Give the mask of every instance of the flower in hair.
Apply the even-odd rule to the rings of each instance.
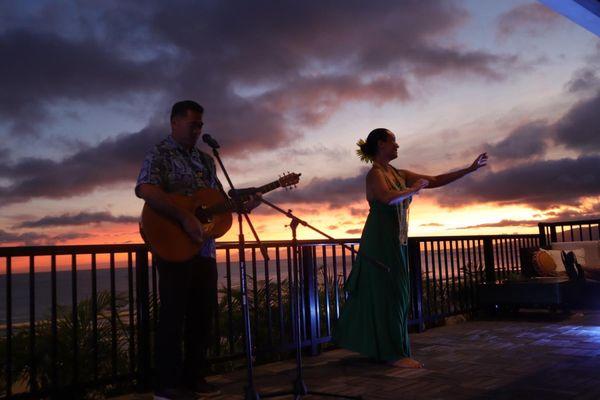
[[[356,153],[359,157],[362,162],[368,163],[373,162],[373,160],[371,156],[366,154],[363,150],[363,148],[366,144],[365,140],[363,139],[359,139],[356,144],[359,148],[356,151]]]

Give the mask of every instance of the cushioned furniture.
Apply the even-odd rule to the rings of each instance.
[[[577,258],[578,263],[582,265],[587,278],[600,281],[600,241],[576,241],[574,242],[554,242],[551,246],[553,250],[573,251]]]
[[[600,275],[594,275],[600,272],[600,241],[588,241],[584,242],[559,242],[553,243],[551,249],[529,248],[520,248],[521,271],[523,279],[512,281],[481,285],[482,303],[519,306],[544,305],[567,308],[571,307],[594,308],[600,308]],[[569,281],[560,255],[562,250],[574,252],[579,263],[583,266],[586,276],[585,282]],[[556,265],[556,277],[540,277],[540,268],[533,263],[541,258],[546,263],[550,263],[549,259],[553,260]],[[533,257],[540,250],[546,251],[542,257]],[[541,270],[551,271],[553,266],[549,266]]]
[[[550,245],[553,250],[560,250],[571,251],[577,249],[583,249],[585,252],[585,262],[586,266],[591,267],[595,267],[600,268],[600,241],[596,240],[597,241],[584,241],[562,242],[555,242]]]
[[[560,308],[564,311],[569,311],[578,302],[575,283],[564,277],[535,277],[516,280],[499,281],[492,283],[484,283],[479,285],[479,298],[482,305],[487,306],[493,313],[497,308],[491,306],[508,307],[516,311],[519,307],[532,308],[537,308],[541,307],[546,308],[556,309]]]
[[[600,308],[600,241],[596,240],[594,241],[553,242],[551,246],[553,250],[573,251],[577,258],[578,263],[582,265],[585,274],[586,280],[584,284],[580,286],[581,296],[581,305],[587,307]]]
[[[531,248],[521,248],[519,252],[521,265],[521,272],[526,277],[548,277],[550,276],[567,277],[561,255],[561,250],[540,249],[539,247],[533,247]]]

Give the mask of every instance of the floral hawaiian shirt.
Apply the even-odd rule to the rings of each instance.
[[[195,147],[189,150],[177,143],[173,137],[170,135],[148,152],[144,160],[136,185],[136,190],[139,185],[147,183],[159,186],[167,193],[177,193],[185,195],[190,195],[202,188],[212,188],[223,189],[217,177],[215,162],[211,156]],[[211,238],[204,242],[199,254],[200,256],[216,258],[216,249],[215,240]]]

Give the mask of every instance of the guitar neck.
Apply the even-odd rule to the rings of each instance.
[[[280,187],[281,185],[279,181],[277,180],[259,187],[257,190],[258,191],[263,194],[267,193]]]
[[[217,214],[225,212],[232,211],[235,207],[235,203],[232,199],[228,199],[223,203],[218,204],[208,209],[207,211],[212,214]],[[280,187],[281,185],[279,181],[274,181],[268,184],[258,187],[254,193],[259,192],[263,194],[267,193]],[[250,195],[243,195],[239,197],[244,201],[248,199]]]

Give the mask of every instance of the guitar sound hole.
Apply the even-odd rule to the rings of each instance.
[[[200,207],[199,207],[195,210],[194,214],[199,221],[204,224],[212,222],[212,218],[205,210]]]

